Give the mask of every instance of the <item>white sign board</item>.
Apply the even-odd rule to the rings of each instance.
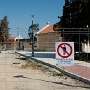
[[[74,42],[56,42],[55,49],[56,47],[56,65],[61,66],[70,66],[74,65]]]

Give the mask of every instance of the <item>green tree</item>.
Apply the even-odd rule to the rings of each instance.
[[[5,47],[3,46],[6,42],[9,36],[9,30],[8,25],[9,23],[7,19],[7,16],[5,16],[0,22],[0,42],[4,48],[5,50]]]
[[[64,37],[66,41],[74,41],[76,44],[74,45],[78,46],[80,45],[76,45],[79,41],[80,39],[80,42],[87,42],[88,40],[88,36],[87,32],[88,34],[88,29],[85,29],[87,25],[90,26],[89,23],[90,25],[89,21],[90,23],[90,18],[89,14],[90,16],[89,11],[90,13],[89,8],[89,0],[65,0],[65,5],[63,7],[63,16],[59,17],[60,19],[60,21],[58,23],[54,24],[54,30],[56,30],[55,27],[57,25],[58,27],[67,28],[66,30],[65,28],[63,32],[63,29],[60,29],[58,28],[57,30],[60,31],[61,30],[62,36],[63,37]],[[78,49],[80,48],[78,47],[77,47]],[[64,36],[63,34],[64,32]],[[80,29],[81,28],[83,29]]]
[[[33,24],[33,25],[29,26],[29,29],[28,29],[28,34],[31,40],[32,40],[33,37],[34,37],[34,40],[37,40],[36,33],[37,33],[37,31],[39,30],[39,24]],[[32,30],[33,30],[33,33]],[[33,35],[33,36],[32,36]]]

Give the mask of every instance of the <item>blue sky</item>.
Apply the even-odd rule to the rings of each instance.
[[[9,27],[11,28],[10,33],[10,34],[15,36],[16,35],[19,33],[22,34],[23,32],[24,37],[25,36],[29,36],[27,34],[28,28],[31,24],[31,19],[32,21],[31,15],[33,14],[35,15],[34,20],[35,25],[37,23],[38,23],[40,27],[40,29],[44,27],[45,25],[46,27],[46,23],[49,22],[50,22],[51,26],[52,25],[60,20],[56,17],[61,16],[62,16],[62,12],[65,1],[64,3],[65,0],[0,0],[0,19],[3,19],[4,16],[7,15],[9,23]],[[25,34],[26,32],[26,35],[24,35]],[[18,30],[17,28],[18,26]]]

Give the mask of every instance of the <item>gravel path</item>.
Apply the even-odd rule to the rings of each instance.
[[[37,64],[31,61],[26,60],[24,57],[19,57],[19,56],[15,54],[5,53],[7,54],[3,53],[0,53],[0,90],[90,90],[90,86],[81,82],[77,80],[71,79],[71,78],[66,76],[59,72],[55,72],[55,71],[47,67],[45,67],[39,64]]]

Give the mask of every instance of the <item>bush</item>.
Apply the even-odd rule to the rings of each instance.
[[[75,60],[86,61],[86,62],[90,62],[90,53],[85,53],[81,52],[83,53],[75,53]]]

